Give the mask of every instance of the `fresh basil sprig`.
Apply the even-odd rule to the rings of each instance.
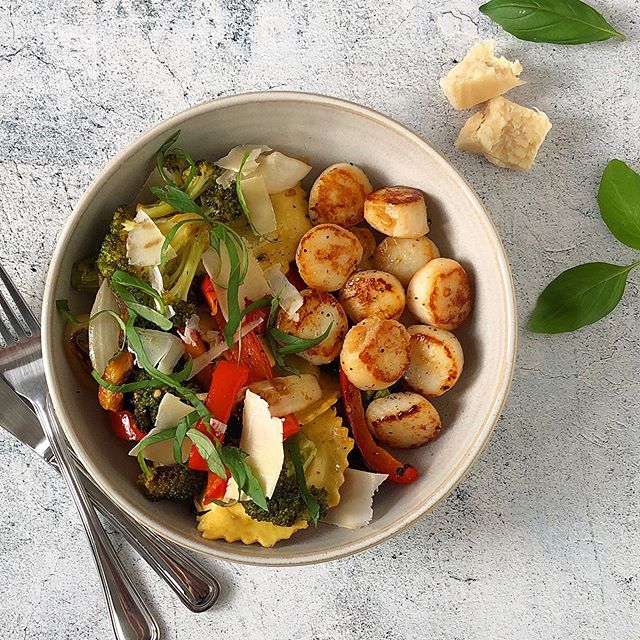
[[[603,16],[589,5],[579,0],[491,0],[479,8],[480,12],[499,24],[503,29],[521,40],[569,45],[573,45],[605,40],[615,37],[624,41],[625,37],[606,21]]]
[[[602,217],[610,230],[617,239],[629,247],[640,250],[640,175],[634,171],[623,161],[615,159],[609,162],[603,174],[597,197]]]
[[[611,313],[617,306],[624,292],[629,273],[640,264],[639,260],[629,265],[618,265],[599,262],[583,264],[565,271],[553,280],[540,295],[529,322],[530,331],[540,333],[559,333],[572,331],[596,322]],[[631,247],[640,249],[640,176],[620,160],[612,160],[607,166],[603,175],[598,194],[598,200],[601,214],[605,222],[617,239]]]
[[[288,439],[286,443],[288,454],[294,468],[296,480],[300,491],[301,496],[309,512],[313,524],[316,525],[320,516],[320,506],[318,502],[310,492],[307,486],[304,469],[298,444]]]
[[[194,213],[204,215],[204,209],[197,204],[190,196],[175,185],[172,184],[164,188],[158,187],[153,187],[150,189],[153,195],[161,201],[169,205],[179,212],[186,213]]]
[[[321,335],[311,339],[304,339],[284,332],[274,327],[270,329],[270,333],[276,342],[280,343],[278,350],[281,355],[287,355],[300,353],[318,345],[326,339],[333,327],[333,323],[331,323]]]

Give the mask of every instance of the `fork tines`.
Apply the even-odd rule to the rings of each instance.
[[[0,264],[0,281],[4,286],[6,296],[1,287],[0,288],[0,337],[6,346],[39,332],[39,323],[12,282],[3,267]]]

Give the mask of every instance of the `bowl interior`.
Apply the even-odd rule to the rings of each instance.
[[[43,315],[45,361],[55,406],[69,440],[97,482],[115,502],[156,532],[191,548],[227,560],[265,564],[292,564],[326,560],[353,553],[391,536],[421,516],[452,490],[478,455],[492,430],[507,393],[514,361],[515,317],[512,285],[507,262],[492,223],[471,188],[439,154],[409,131],[379,114],[342,101],[312,95],[263,93],[232,97],[201,105],[160,124],[129,145],[94,181],[72,214],[54,255],[48,279]],[[265,143],[288,154],[307,157],[314,170],[311,180],[327,165],[345,160],[361,165],[375,186],[403,184],[420,188],[426,193],[432,230],[430,234],[444,255],[458,259],[468,271],[475,286],[475,309],[469,322],[457,333],[465,351],[465,368],[457,388],[434,402],[444,421],[440,439],[423,449],[399,454],[423,471],[419,480],[410,486],[386,485],[376,498],[374,522],[356,532],[324,525],[298,533],[272,549],[204,540],[198,535],[193,514],[184,506],[147,502],[134,485],[139,471],[135,459],[127,456],[128,445],[113,438],[90,385],[75,376],[67,364],[62,345],[62,323],[55,311],[56,298],[69,298],[74,309],[88,311],[92,301],[73,292],[68,285],[72,262],[95,252],[108,226],[114,207],[133,200],[153,168],[154,151],[177,127],[182,130],[180,143],[197,157],[219,158],[231,147],[243,143]]]

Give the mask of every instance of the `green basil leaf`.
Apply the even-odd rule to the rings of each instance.
[[[182,130],[177,130],[163,143],[156,153],[155,160],[156,158],[156,168],[163,180],[167,185],[171,185],[172,183],[167,176],[164,170],[164,160],[170,149],[177,141]]]
[[[287,441],[287,451],[294,468],[296,479],[300,492],[309,512],[313,524],[316,525],[318,521],[320,513],[320,505],[309,491],[306,481],[304,469],[298,444],[292,441]]]
[[[624,35],[620,33],[606,21],[600,13],[587,4],[578,0],[491,0],[479,8],[480,12],[499,24],[504,30],[522,40],[570,45],[606,40],[613,37],[625,40]]]
[[[157,187],[152,187],[151,191],[155,197],[174,208],[174,209],[183,213],[194,213],[204,215],[203,209],[183,191],[174,185],[169,185],[164,189]]]
[[[56,299],[56,305],[57,311],[63,315],[70,323],[78,325],[86,324],[81,321],[70,309],[69,301],[65,299]]]
[[[628,246],[640,250],[640,175],[631,169],[627,164],[620,160],[614,159],[609,162],[602,176],[597,198],[603,220],[616,238]]]
[[[194,411],[181,419],[178,423],[173,444],[173,451],[174,459],[177,464],[182,464],[182,448],[183,442],[187,433],[191,428],[199,419],[198,413]]]
[[[221,460],[216,448],[208,437],[195,429],[189,429],[186,433],[206,463],[210,471],[223,478],[227,477],[224,465]]]
[[[603,263],[587,263],[565,271],[550,283],[540,296],[530,319],[529,327],[531,331],[538,333],[560,333],[572,331],[596,322],[610,313],[618,304],[624,292],[628,273],[640,263],[640,261],[628,266],[622,266]]]
[[[140,441],[140,447],[137,456],[138,463],[144,473],[148,475],[151,473],[144,458],[144,450],[149,446],[155,443],[175,438],[176,428],[171,428],[164,431],[152,435],[148,435]]]
[[[161,311],[164,311],[165,305],[164,301],[160,293],[153,288],[150,284],[139,278],[131,274],[121,270],[118,270],[113,273],[111,281],[112,285],[114,283],[131,288],[135,288],[145,293],[154,299],[158,304]]]
[[[91,374],[98,384],[108,390],[115,393],[129,393],[138,390],[148,388],[158,388],[164,384],[154,379],[149,380],[145,380],[129,383],[119,385],[115,385],[108,382],[94,369]]]
[[[270,335],[278,342],[286,346],[277,348],[281,355],[296,354],[311,348],[323,342],[328,336],[333,326],[332,322],[323,333],[322,335],[312,339],[303,339],[284,332],[274,327],[270,329]]]

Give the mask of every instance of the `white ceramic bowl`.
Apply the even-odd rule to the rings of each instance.
[[[265,92],[233,96],[205,103],[171,117],[142,134],[115,157],[89,186],[68,220],[52,260],[46,286],[43,313],[43,347],[47,378],[56,410],[69,441],[97,483],[117,505],[153,531],[188,548],[223,560],[264,565],[293,565],[325,561],[356,553],[390,538],[425,515],[454,489],[481,453],[496,424],[510,386],[516,348],[516,316],[513,286],[508,263],[491,219],[467,182],[436,150],[405,127],[369,109],[337,99],[310,94]],[[455,390],[434,401],[443,418],[442,436],[425,448],[399,454],[422,472],[419,481],[407,486],[387,484],[375,499],[375,517],[370,526],[354,531],[324,525],[302,531],[271,549],[202,539],[197,532],[194,515],[183,505],[148,502],[134,485],[139,471],[135,459],[127,456],[128,444],[114,439],[92,390],[69,369],[62,345],[62,321],[55,310],[55,299],[68,297],[75,310],[88,310],[90,301],[71,291],[68,279],[73,262],[96,251],[116,206],[133,198],[153,168],[154,152],[175,129],[182,129],[180,144],[197,157],[217,158],[240,143],[263,143],[294,156],[306,156],[315,169],[311,180],[326,166],[345,160],[361,165],[375,186],[402,184],[420,188],[427,194],[432,236],[443,254],[461,261],[475,285],[475,311],[458,333],[465,351],[465,370]]]

